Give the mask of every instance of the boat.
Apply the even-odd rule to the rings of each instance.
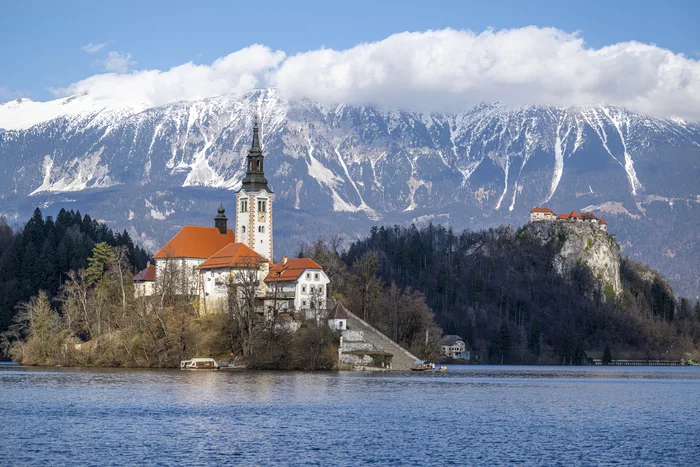
[[[418,361],[414,361],[411,367],[411,371],[430,371],[434,369],[435,365],[432,363],[428,361],[424,360],[416,360]]]
[[[441,367],[435,369],[435,371],[442,372],[447,372],[447,366],[443,365],[439,366]]]
[[[195,358],[188,360],[184,360],[180,362],[180,370],[195,370],[199,371],[206,370],[218,370],[219,366],[216,361],[212,358]]]

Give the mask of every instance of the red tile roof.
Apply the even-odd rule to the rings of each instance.
[[[199,265],[197,269],[205,269],[224,268],[228,267],[233,268],[258,267],[263,263],[267,263],[266,259],[243,243],[230,243]]]
[[[557,220],[565,220],[569,219],[569,214],[568,214],[562,213],[564,214],[560,214],[557,218]]]
[[[287,260],[285,265],[283,260],[272,266],[268,275],[265,281],[296,281],[306,269],[313,269],[322,270],[321,266],[309,258],[294,258]]]
[[[598,219],[596,218],[598,217],[591,213],[583,213],[582,216],[583,219]]]
[[[154,265],[150,264],[148,266],[133,277],[134,282],[151,281],[155,281],[156,277],[156,269]]]
[[[231,229],[227,229],[226,234],[222,234],[217,228],[186,225],[164,246],[154,255],[154,258],[161,259],[170,257],[175,258],[197,258],[204,259],[208,258],[220,250],[229,243],[235,242],[235,236]]]
[[[603,217],[601,217],[599,223],[599,224],[606,225],[607,225],[607,223]]]
[[[573,209],[569,216],[570,219],[581,219],[582,217],[581,215],[574,210]]]
[[[550,213],[553,215],[555,214],[552,210],[548,208],[544,208],[538,207],[537,206],[531,210],[530,213]]]

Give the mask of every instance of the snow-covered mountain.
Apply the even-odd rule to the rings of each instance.
[[[276,252],[293,250],[300,240],[342,232],[352,237],[366,232],[372,224],[438,221],[459,228],[478,228],[506,222],[524,224],[533,205],[547,205],[556,211],[589,210],[606,217],[625,253],[663,269],[680,291],[695,297],[700,289],[698,280],[700,209],[700,130],[699,124],[656,118],[612,107],[560,108],[534,107],[512,108],[497,104],[482,104],[458,114],[431,114],[342,105],[327,108],[310,101],[284,101],[276,90],[258,90],[239,98],[225,96],[150,108],[145,105],[104,105],[86,95],[40,103],[23,99],[0,105],[0,201],[0,213],[14,219],[26,218],[34,206],[78,208],[101,217],[117,228],[128,228],[153,249],[183,223],[209,223],[221,196],[232,205],[233,191],[241,180],[254,116],[260,117],[268,180],[276,195]]]

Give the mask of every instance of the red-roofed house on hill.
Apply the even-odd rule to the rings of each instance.
[[[607,231],[607,224],[602,217],[600,220],[594,214],[586,212],[579,214],[576,210],[572,210],[571,213],[562,213],[557,216],[553,211],[548,208],[536,207],[530,211],[530,222],[549,220],[562,221],[581,222],[595,224],[600,228]]]
[[[295,258],[289,259],[285,256],[282,261],[272,266],[265,281],[268,289],[266,300],[266,307],[277,307],[277,310],[286,309],[293,309],[301,312],[308,318],[314,317],[318,319],[318,312],[325,309],[327,305],[327,286],[330,280],[319,264],[308,258]],[[282,308],[278,306],[280,298],[283,302]]]
[[[553,221],[556,219],[556,215],[551,209],[547,208],[537,207],[537,206],[530,211],[530,222],[541,221]]]

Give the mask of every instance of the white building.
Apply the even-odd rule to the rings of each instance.
[[[538,207],[537,206],[530,211],[530,222],[551,220],[552,221],[556,220],[556,215],[551,209]]]
[[[443,356],[450,358],[470,360],[470,353],[471,349],[467,349],[467,344],[459,335],[445,335],[441,341],[441,352]]]
[[[332,329],[343,331],[347,330],[347,321],[349,317],[345,309],[339,301],[334,309],[330,313],[327,318],[328,326]]]
[[[198,295],[200,291],[197,267],[214,254],[228,244],[235,242],[235,237],[231,229],[226,229],[226,219],[223,213],[223,206],[219,207],[219,215],[215,219],[216,227],[206,227],[186,225],[167,243],[154,255],[156,274],[156,283],[161,287],[171,287],[179,292],[183,283],[187,285],[187,295]]]
[[[246,174],[242,182],[241,188],[236,192],[236,235],[239,241],[269,260],[273,260],[273,234],[272,213],[274,195],[268,186],[264,173],[264,157],[260,144],[257,118],[254,125],[253,141],[247,157],[247,165]]]
[[[154,295],[155,291],[156,275],[156,268],[149,260],[147,267],[134,276],[133,280],[134,282],[134,291],[135,297],[144,297]]]
[[[272,216],[273,193],[268,186],[264,174],[264,158],[260,144],[258,124],[256,118],[253,134],[253,141],[247,157],[247,170],[240,189],[236,193],[236,232],[228,229],[223,202],[219,207],[214,227],[184,226],[154,257],[156,263],[152,273],[153,278],[146,281],[146,269],[136,284],[139,296],[158,293],[158,288],[168,287],[180,294],[184,282],[188,295],[199,296],[199,310],[203,313],[221,309],[229,295],[229,285],[235,284],[240,293],[243,286],[255,282],[255,308],[268,316],[287,310],[300,319],[319,319],[325,316],[329,279],[321,267],[309,258],[284,259],[276,265],[270,264],[273,257]]]
[[[319,317],[318,313],[325,309],[327,304],[327,286],[330,281],[323,269],[315,262],[308,258],[297,258],[289,259],[285,256],[282,261],[272,266],[265,281],[267,285],[266,307],[277,305],[277,310],[290,309],[301,312],[307,319]]]
[[[267,288],[263,280],[269,273],[269,262],[246,245],[239,243],[230,243],[209,258],[197,267],[200,277],[202,306],[206,312],[208,307],[223,302],[228,296],[229,284],[236,284],[242,287],[246,286],[255,288],[255,297],[264,296]]]

